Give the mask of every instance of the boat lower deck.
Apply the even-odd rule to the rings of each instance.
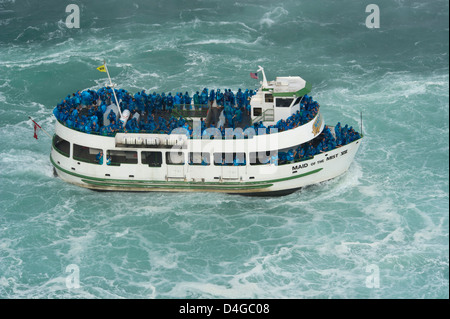
[[[347,171],[360,144],[359,140],[327,153],[321,154],[304,161],[293,163],[287,163],[279,166],[270,164],[255,166],[249,165],[238,167],[231,166],[223,167],[214,165],[208,166],[196,166],[194,170],[188,164],[182,165],[169,165],[163,164],[159,167],[152,167],[140,164],[130,164],[119,167],[78,162],[65,158],[59,152],[53,151],[50,159],[57,172],[58,176],[64,180],[77,185],[94,190],[113,191],[147,192],[151,191],[162,192],[215,192],[253,196],[277,196],[289,194],[303,187],[333,178]],[[177,177],[167,175],[172,167],[179,167],[181,174]],[[236,176],[227,178],[222,174],[227,169],[238,172]],[[182,168],[187,168],[186,172]]]

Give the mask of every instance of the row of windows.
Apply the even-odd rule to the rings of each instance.
[[[277,98],[276,101],[275,106],[278,107],[282,107],[286,108],[291,106],[293,99],[294,98]],[[260,107],[252,107],[253,111],[253,116],[261,116],[262,114],[262,108]],[[273,95],[271,94],[265,94],[265,102],[268,103],[273,103]],[[295,106],[296,105],[300,102],[303,97],[298,97],[293,105]]]
[[[292,98],[277,98],[275,103],[276,107],[290,107],[294,99]],[[274,99],[272,94],[265,94],[265,102],[268,103],[273,103],[273,101]],[[301,100],[304,97],[298,97],[295,102],[294,105],[298,104]]]
[[[106,160],[108,165],[115,166],[119,166],[122,164],[138,164],[138,155],[136,151],[108,150],[106,153]],[[101,164],[100,158],[101,149],[87,147],[76,144],[73,144],[73,151],[72,158],[78,161],[95,164]],[[214,165],[219,165],[233,166],[245,165],[247,160],[245,153],[213,153],[213,159]],[[157,151],[141,151],[141,163],[153,167],[160,167],[163,163],[163,152]],[[271,157],[278,152],[275,151],[271,152],[250,152],[249,157],[250,165],[260,165],[269,164]],[[188,161],[189,165],[205,165],[207,166],[211,164],[211,158],[210,153],[190,152],[188,155]],[[185,152],[181,151],[171,151],[165,152],[165,163],[171,165],[185,165]],[[56,151],[65,156],[70,158],[70,143],[56,135],[54,135],[53,144]]]

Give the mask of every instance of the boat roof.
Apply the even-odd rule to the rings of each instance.
[[[266,90],[271,90],[275,97],[290,97],[294,95],[297,96],[302,96],[311,92],[312,86],[310,83],[298,76],[289,76],[285,77],[276,77],[276,80],[268,82],[268,86],[262,88]]]

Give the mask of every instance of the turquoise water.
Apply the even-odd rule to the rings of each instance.
[[[448,1],[375,1],[380,9],[380,29],[370,29],[365,26],[367,1],[244,1],[72,1],[80,6],[80,29],[70,29],[65,26],[67,1],[22,1],[0,0],[0,277],[0,298],[449,298],[449,6]],[[49,158],[51,140],[39,131],[39,140],[33,139],[33,127],[27,116],[31,116],[52,134],[55,121],[51,109],[67,94],[86,88],[100,88],[107,79],[97,69],[106,58],[114,82],[130,91],[194,91],[204,88],[256,88],[259,84],[248,75],[263,65],[269,80],[277,76],[299,75],[313,84],[312,95],[320,104],[326,123],[333,125],[339,121],[359,128],[362,111],[364,141],[347,174],[284,197],[259,199],[219,194],[99,193],[73,186],[54,178]]]

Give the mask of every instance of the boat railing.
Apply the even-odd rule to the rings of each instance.
[[[264,122],[267,121],[271,122],[274,121],[274,109],[267,109],[258,117],[253,120],[253,123],[256,123],[262,121]]]
[[[192,120],[192,118],[206,118],[208,110],[207,108],[203,107],[203,105],[198,109],[183,109],[174,107],[171,112],[173,112],[170,114],[178,118],[181,117],[186,118],[184,119]]]
[[[57,118],[57,121],[62,125],[70,129],[80,132],[93,135],[101,136],[114,137],[118,133],[132,133],[155,134],[171,134],[160,131],[155,131],[151,132],[144,130],[132,131],[128,131],[124,129],[112,132],[101,131],[99,132],[95,131],[91,131],[87,132],[82,130],[79,130],[73,127],[69,126],[63,121]],[[193,117],[199,117],[206,118],[208,110],[207,109],[193,110],[186,110],[172,109],[172,113],[167,112],[166,116],[182,117],[189,120],[189,115]],[[257,123],[261,121],[274,121],[274,109],[268,109],[260,116],[254,119],[252,123]],[[247,139],[250,137],[244,134],[243,139]],[[199,139],[193,136],[190,136],[190,139]],[[221,139],[228,139],[224,134]],[[306,124],[307,123],[300,123],[299,126]],[[232,139],[238,139],[240,138],[234,137]]]

